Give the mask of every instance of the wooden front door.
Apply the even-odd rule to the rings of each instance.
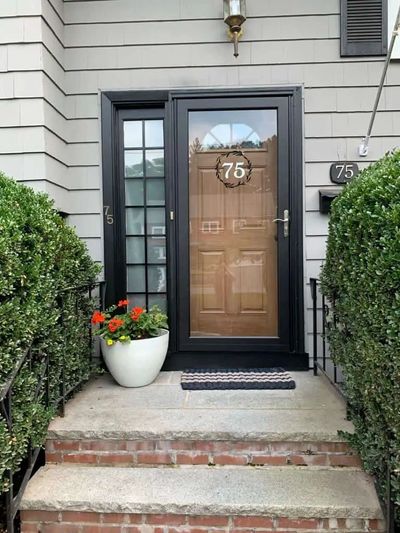
[[[202,150],[201,146],[193,147],[190,157],[189,184],[190,242],[190,331],[192,336],[278,336],[277,245],[277,225],[273,221],[277,212],[277,140],[274,136],[263,142],[259,148],[250,148],[244,152],[252,166],[250,180],[246,183],[231,187],[216,177],[216,160],[222,156],[222,180],[230,179],[229,173],[233,173],[233,181],[236,168],[241,169],[240,158],[229,149]]]

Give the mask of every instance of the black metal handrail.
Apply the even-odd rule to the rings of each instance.
[[[319,371],[324,374],[340,393],[343,394],[343,377],[340,369],[333,359],[330,353],[326,337],[327,319],[329,315],[329,307],[325,296],[320,290],[320,284],[318,278],[310,278],[310,284],[312,304],[312,334],[313,356],[313,371],[316,376]],[[321,327],[319,332],[318,324],[320,318],[321,323]],[[319,343],[322,343],[322,350],[319,349]]]
[[[384,506],[387,533],[394,533],[399,530],[396,529],[395,518],[395,509],[394,496],[392,486],[392,478],[393,474],[398,474],[398,472],[392,470],[392,458],[390,454],[387,459],[386,486]]]
[[[312,335],[313,357],[313,371],[316,376],[319,372],[326,376],[345,399],[343,390],[344,380],[340,367],[334,361],[331,355],[326,337],[327,325],[330,310],[325,295],[321,292],[318,278],[310,278],[310,284],[312,304]],[[390,453],[386,459],[386,490],[381,502],[386,522],[386,529],[387,533],[395,533],[396,529],[395,522],[395,511],[394,498],[391,480],[394,473],[397,473],[392,470],[392,457]],[[320,332],[318,329],[319,317],[321,321],[321,325]],[[319,349],[319,340],[322,344],[322,350]]]
[[[41,447],[34,448],[29,444],[23,467],[16,470],[10,469],[6,470],[6,477],[8,481],[8,491],[3,494],[7,532],[14,533],[16,526],[16,518],[23,493],[39,459]],[[82,385],[83,381],[77,382],[74,386],[67,389],[65,381],[65,354],[66,346],[64,342],[62,360],[60,394],[54,401],[50,399],[49,381],[50,364],[48,355],[38,354],[43,367],[40,373],[37,385],[33,393],[32,400],[36,401],[43,396],[44,407],[60,409],[60,413],[63,417],[66,400]],[[21,370],[26,364],[32,369],[32,358],[35,347],[35,339],[19,359],[13,370],[0,389],[0,413],[4,419],[10,434],[13,434],[13,386]],[[59,291],[57,299],[61,310],[60,317],[61,326],[65,326],[64,311],[64,303],[66,295],[86,290],[91,300],[95,287],[99,289],[100,308],[104,309],[105,282],[101,281],[90,284],[79,285],[64,288]],[[86,326],[88,330],[88,352],[92,362],[93,353],[92,344],[92,326],[89,317]],[[15,491],[14,482],[16,472],[20,473],[20,478],[17,491]]]

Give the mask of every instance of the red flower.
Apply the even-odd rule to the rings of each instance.
[[[108,325],[108,328],[111,333],[114,333],[119,327],[123,326],[124,322],[123,320],[119,319],[116,317],[115,317],[111,319]]]
[[[117,305],[117,307],[126,307],[128,304],[129,303],[127,299],[123,300],[120,300]]]
[[[142,313],[144,312],[144,309],[141,307],[134,307],[131,311],[130,315],[132,320],[137,321]]]
[[[104,323],[104,322],[106,318],[104,314],[99,311],[95,311],[92,316],[92,318],[91,320],[92,324]]]

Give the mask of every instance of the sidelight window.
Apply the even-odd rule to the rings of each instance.
[[[167,307],[166,294],[167,289],[166,262],[165,184],[164,145],[164,127],[163,120],[126,120],[124,124],[124,170],[127,280],[127,293],[131,305],[151,307],[156,304],[165,312]]]

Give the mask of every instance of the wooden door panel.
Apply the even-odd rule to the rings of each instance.
[[[267,279],[266,272],[266,252],[262,250],[256,251],[241,250],[240,257],[240,288],[239,292],[240,298],[239,314],[260,313],[267,314],[266,304],[265,289]]]
[[[224,196],[220,194],[217,180],[213,179],[215,175],[215,170],[204,168],[200,168],[198,174],[199,185],[198,198],[194,203],[199,206],[198,213],[195,213],[201,221],[219,222],[221,226],[225,217],[225,200]]]
[[[205,313],[216,312],[221,313],[225,312],[225,286],[223,272],[225,261],[225,254],[223,250],[217,251],[203,251],[199,250],[199,270],[200,282],[197,286],[201,292],[199,296],[200,306],[199,313]]]
[[[190,264],[191,336],[276,336],[278,324],[277,283],[277,255],[276,226],[273,220],[277,213],[276,139],[272,139],[260,149],[250,150],[246,152],[253,166],[251,180],[243,186],[228,189],[216,176],[216,158],[225,151],[195,151],[191,152],[189,181],[190,237]]]

